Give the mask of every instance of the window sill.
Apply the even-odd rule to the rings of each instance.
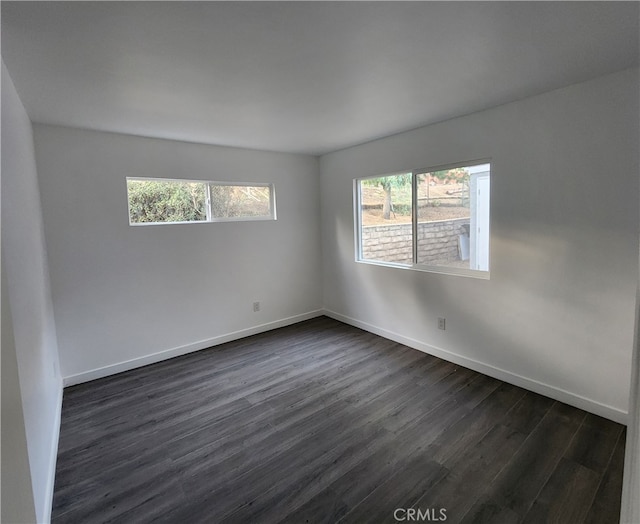
[[[452,268],[441,266],[411,265],[389,262],[385,262],[362,259],[356,259],[357,263],[397,269],[409,270],[430,273],[434,273],[452,276],[459,276],[485,280],[490,280],[490,271],[484,271],[461,268]]]

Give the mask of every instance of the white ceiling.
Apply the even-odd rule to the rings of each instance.
[[[2,2],[2,56],[32,121],[206,143],[280,151],[320,154],[533,95],[638,64],[638,2],[83,2]]]

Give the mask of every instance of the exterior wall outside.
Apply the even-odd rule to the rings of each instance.
[[[412,224],[395,224],[389,225],[363,226],[362,231],[362,255],[364,259],[371,260],[411,264],[413,259],[412,244]],[[469,218],[461,219],[418,223],[418,264],[426,264],[441,263],[459,260],[459,236],[464,233],[463,224],[469,224]]]

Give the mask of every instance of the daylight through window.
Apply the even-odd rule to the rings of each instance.
[[[251,220],[276,220],[274,184],[262,183],[233,184],[229,183],[170,179],[134,178],[127,178],[127,188],[130,225]]]
[[[389,175],[356,180],[358,235],[358,260],[433,271],[481,276],[488,276],[490,233],[489,225],[490,181],[490,163],[485,162],[476,164],[448,166],[441,168]]]

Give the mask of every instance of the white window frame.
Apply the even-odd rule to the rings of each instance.
[[[268,182],[244,182],[222,181],[215,181],[191,179],[148,177],[126,177],[127,208],[129,224],[131,226],[163,225],[182,224],[195,224],[223,222],[268,221],[273,221],[277,220],[276,205],[275,184]],[[169,182],[188,183],[205,184],[206,205],[206,220],[178,221],[154,222],[131,222],[131,215],[129,203],[128,186],[128,181],[146,181]],[[269,215],[234,217],[216,217],[212,216],[211,202],[211,186],[240,187],[269,187]]]
[[[489,164],[490,180],[492,169],[492,162],[490,158],[483,159],[432,166],[428,168],[398,171],[386,174],[373,175],[354,179],[354,236],[356,240],[355,253],[355,262],[393,268],[476,278],[481,279],[490,279],[491,230],[486,243],[489,254],[489,270],[482,270],[423,264],[417,263],[418,257],[418,193],[417,189],[418,179],[417,175],[434,172],[464,167],[472,167]],[[363,257],[361,203],[361,181],[366,180],[398,175],[403,173],[411,173],[412,177],[411,184],[412,214],[412,246],[413,260],[411,264],[367,259]],[[489,194],[489,207],[491,199]]]

